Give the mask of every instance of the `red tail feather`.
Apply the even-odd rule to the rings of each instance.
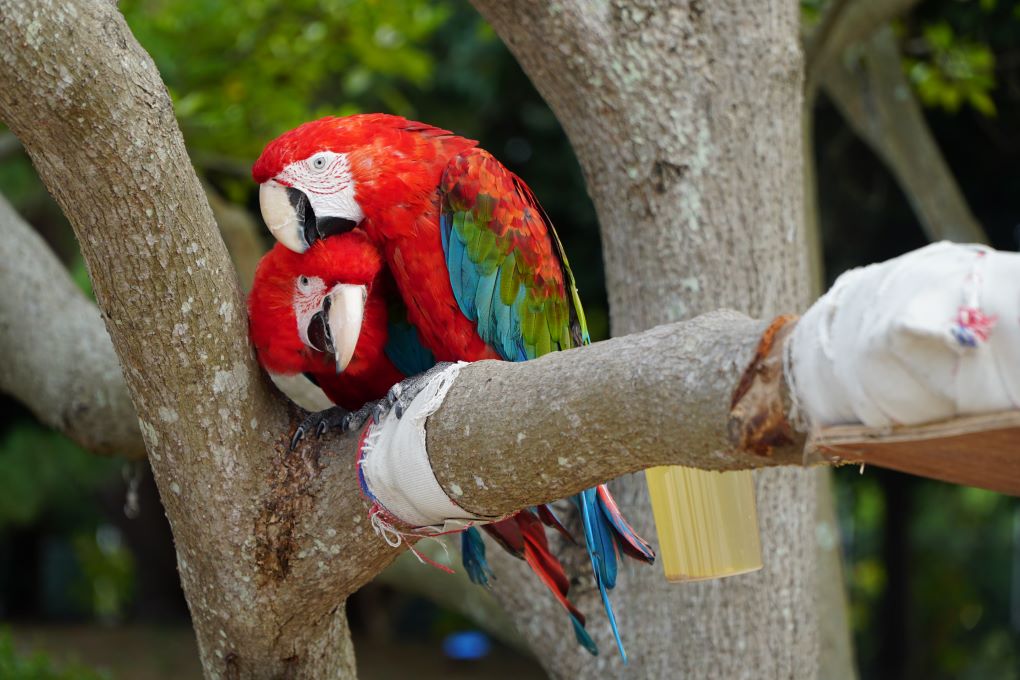
[[[563,607],[584,625],[585,618],[568,599],[569,581],[559,560],[550,552],[543,524],[530,511],[524,510],[505,520],[483,526],[484,530],[512,554],[525,560],[536,574],[553,594]]]
[[[607,486],[603,484],[597,487],[598,496],[608,515],[611,523],[616,531],[616,537],[620,540],[615,541],[621,551],[633,558],[648,563],[654,562],[655,553],[651,546],[643,538],[639,536],[633,528],[624,518]]]
[[[547,505],[542,504],[537,506],[537,511],[539,519],[547,526],[553,528],[572,543],[576,544],[577,542],[573,535],[566,529]]]
[[[525,548],[525,543],[520,528],[515,520],[515,516],[498,522],[482,525],[482,529],[494,539],[508,552],[522,559]]]
[[[569,581],[561,564],[549,549],[544,527],[529,511],[523,511],[514,516],[521,528],[525,543],[525,558],[537,572],[536,563],[540,564],[542,573],[546,574],[554,582],[559,593],[565,597],[569,589]],[[528,558],[529,554],[534,554],[534,560]]]

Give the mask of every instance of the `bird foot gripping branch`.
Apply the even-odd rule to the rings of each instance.
[[[465,362],[460,362],[429,371],[418,383],[420,387],[407,403],[391,408],[376,422],[370,423],[363,433],[359,444],[358,465],[359,483],[364,494],[371,502],[370,517],[374,530],[392,546],[398,547],[406,536],[436,536],[461,530],[473,524],[497,521],[503,518],[479,516],[461,507],[446,494],[433,472],[426,447],[425,422],[440,406]]]
[[[430,382],[435,377],[452,365],[448,362],[439,362],[423,373],[409,377],[393,385],[382,398],[367,403],[355,410],[349,410],[336,406],[331,407],[327,406],[322,410],[314,410],[300,423],[291,439],[290,447],[293,451],[306,435],[313,434],[317,438],[334,429],[344,433],[361,429],[369,421],[378,424],[390,411],[399,419],[415,398]]]

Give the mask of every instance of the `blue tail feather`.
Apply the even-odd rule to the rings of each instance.
[[[574,615],[567,613],[570,619],[574,630],[575,636],[579,644],[594,656],[598,656],[598,651],[597,646],[594,641],[586,630],[583,623]]]
[[[623,646],[614,612],[608,596],[608,590],[615,587],[617,572],[617,550],[611,524],[598,501],[597,488],[584,490],[573,499],[579,507],[585,535],[587,551],[591,560],[596,581],[614,637],[624,662],[627,663],[627,655]]]
[[[461,541],[462,563],[471,581],[478,585],[489,586],[489,579],[493,573],[487,561],[485,553],[485,546],[480,533],[475,527],[470,527],[461,533]]]
[[[624,518],[606,485],[602,484],[597,487],[597,494],[600,510],[605,519],[610,523],[615,531],[614,535],[615,543],[618,549],[634,558],[651,564],[655,559],[655,554],[653,549],[644,539],[640,537]]]

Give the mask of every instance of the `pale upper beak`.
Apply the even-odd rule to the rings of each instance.
[[[327,313],[327,320],[334,342],[334,353],[336,360],[337,373],[343,372],[351,362],[360,334],[363,321],[367,290],[366,286],[347,284],[339,284],[326,296],[330,303]]]
[[[320,351],[334,354],[338,374],[344,371],[350,363],[356,348],[362,326],[367,290],[365,286],[349,284],[338,284],[324,298],[321,310],[311,317],[306,334],[310,345]]]
[[[259,198],[260,206],[264,221],[274,237],[290,250],[300,253],[305,252],[315,241],[328,236],[352,230],[358,225],[357,221],[338,216],[324,215],[317,215],[307,194],[298,188],[285,186],[274,180],[268,180],[260,185]]]

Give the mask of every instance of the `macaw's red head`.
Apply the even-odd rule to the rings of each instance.
[[[381,212],[395,205],[404,206],[431,199],[446,159],[444,149],[474,145],[473,141],[457,137],[444,130],[388,114],[360,114],[340,118],[328,117],[301,125],[269,143],[253,167],[253,177],[260,185],[260,205],[265,222],[276,239],[292,250],[303,253],[316,240],[355,229],[365,218],[379,217]]]
[[[386,341],[386,310],[381,291],[373,291],[382,271],[381,255],[361,231],[357,230],[317,242],[303,254],[298,254],[278,244],[260,260],[248,302],[251,334],[260,362],[269,372],[282,374],[344,372],[356,357],[378,353]]]

